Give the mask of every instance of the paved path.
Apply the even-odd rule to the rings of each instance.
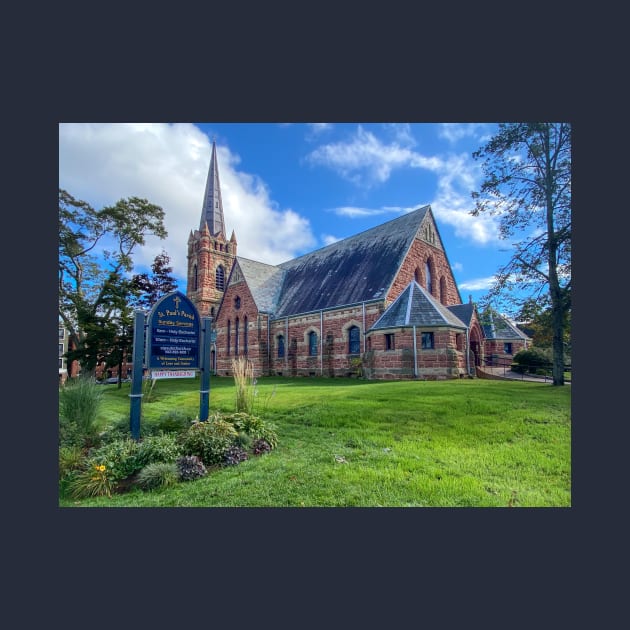
[[[552,384],[554,380],[550,377],[548,377],[525,375],[514,372],[503,367],[484,367],[476,369],[484,372],[494,378],[509,380],[517,380],[535,382]],[[571,381],[565,380],[565,384],[571,385]]]

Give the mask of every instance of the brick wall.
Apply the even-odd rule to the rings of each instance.
[[[195,305],[201,317],[211,315],[213,307],[215,315],[224,292],[216,287],[216,271],[220,264],[224,267],[224,280],[226,284],[237,253],[237,243],[229,242],[221,235],[213,237],[205,227],[202,231],[195,230],[188,243],[188,254],[187,295]],[[195,264],[197,268],[197,287],[195,290]]]
[[[411,246],[408,254],[398,272],[387,297],[389,302],[393,301],[408,285],[414,278],[423,288],[427,289],[427,281],[425,269],[428,260],[432,278],[432,295],[439,301],[448,306],[462,303],[457,286],[444,252],[440,249],[416,238]]]
[[[438,380],[463,377],[466,373],[465,336],[463,331],[447,328],[416,328],[416,354],[414,359],[413,327],[374,331],[368,335],[369,349],[364,359],[365,373],[368,378],[379,379],[415,379],[414,366],[417,371],[417,378],[429,380]],[[434,349],[422,349],[422,332],[434,332]],[[390,350],[386,349],[386,334],[394,334],[394,348]]]
[[[484,349],[485,357],[488,361],[491,360],[498,362],[502,365],[512,362],[515,354],[526,347],[526,344],[524,340],[500,340],[486,339],[484,342]],[[510,355],[504,351],[504,344],[506,341],[512,344],[512,352]]]
[[[360,304],[353,307],[313,313],[269,321],[269,315],[258,313],[255,303],[246,283],[229,286],[215,324],[217,334],[216,358],[218,375],[224,376],[232,374],[231,362],[234,357],[235,323],[239,317],[239,355],[244,355],[244,317],[248,317],[248,358],[253,361],[255,375],[312,376],[346,376],[357,371],[352,359],[360,357],[365,346],[364,333],[380,316],[384,309],[384,302],[366,304],[365,308]],[[360,355],[349,354],[349,329],[353,326],[359,327]],[[317,355],[309,355],[309,334],[312,330],[317,336]],[[284,357],[278,357],[278,338],[281,334],[284,338]],[[230,352],[227,351],[227,325],[230,319]],[[236,309],[234,301],[237,296],[241,299],[240,309]]]

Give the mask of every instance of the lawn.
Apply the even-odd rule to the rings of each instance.
[[[359,379],[263,378],[258,380],[255,413],[276,425],[279,441],[277,449],[234,466],[213,470],[207,477],[147,493],[137,489],[121,495],[80,500],[60,499],[61,507],[287,507],[569,507],[571,503],[571,388],[531,382],[471,379],[437,382],[367,382]],[[143,422],[150,422],[171,409],[183,410],[196,417],[199,411],[199,379],[159,380],[151,393],[143,397]],[[118,389],[116,385],[104,385],[104,399],[99,418],[103,427],[129,414],[129,383]],[[234,411],[235,387],[231,378],[211,379],[210,410]]]

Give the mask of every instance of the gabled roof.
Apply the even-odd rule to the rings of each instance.
[[[275,315],[280,317],[385,298],[426,214],[431,208],[427,205],[400,217],[280,265],[285,273],[280,299]]]
[[[449,326],[466,330],[466,325],[445,306],[438,301],[416,282],[412,281],[373,325],[368,332],[381,329],[417,326],[425,327],[438,326]]]
[[[245,281],[260,312],[272,313],[275,312],[276,307],[282,285],[283,279],[286,272],[278,267],[236,256],[236,264],[240,270]],[[235,274],[235,270],[232,271],[231,277]]]
[[[483,320],[481,324],[486,339],[506,340],[515,339],[529,339],[526,334],[521,331],[505,317],[495,312],[490,311],[483,314]]]

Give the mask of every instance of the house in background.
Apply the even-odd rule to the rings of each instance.
[[[80,371],[79,363],[76,360],[69,363],[65,355],[72,346],[69,336],[68,330],[60,323],[58,329],[58,350],[59,354],[58,358],[59,380],[59,385],[64,384],[68,378],[72,378],[78,375]]]

